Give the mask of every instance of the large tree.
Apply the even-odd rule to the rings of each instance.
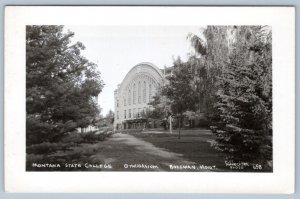
[[[218,91],[216,95],[218,102],[215,106],[219,115],[219,120],[217,124],[218,128],[217,132],[218,138],[217,148],[230,154],[230,159],[239,159],[253,161],[262,161],[263,164],[272,158],[272,141],[269,137],[272,131],[272,83],[271,79],[272,61],[271,35],[263,27],[257,26],[243,26],[241,27],[236,27],[235,37],[236,41],[230,54],[229,61],[219,78],[218,84]]]
[[[229,159],[267,160],[271,159],[272,151],[272,140],[270,140],[268,135],[272,130],[272,62],[271,35],[268,27],[254,26],[208,26],[198,35],[190,34],[189,37],[198,57],[192,59],[200,72],[196,72],[194,78],[198,78],[203,86],[196,92],[202,94],[200,100],[205,101],[205,105],[207,112],[212,120],[217,126],[212,128],[216,130],[218,137],[215,147],[220,150],[228,153]]]
[[[194,77],[195,93],[197,93],[199,97],[198,103],[200,111],[205,113],[211,118],[214,114],[214,105],[216,102],[215,94],[217,90],[216,84],[217,78],[228,61],[229,57],[229,50],[230,38],[228,38],[228,32],[230,31],[230,27],[226,26],[207,26],[206,28],[202,28],[199,35],[194,34],[190,33],[188,36],[191,42],[191,45],[194,49],[197,55],[190,57],[189,62],[193,65],[194,71]]]
[[[73,43],[70,41],[74,34],[73,32],[63,32],[63,26],[26,26],[26,106],[27,120],[26,124],[27,130],[27,143],[38,143],[48,141],[58,141],[62,135],[73,130],[78,127],[85,127],[92,123],[96,115],[99,115],[99,109],[95,99],[101,91],[104,85],[100,77],[100,73],[94,63],[89,62],[86,58],[81,55],[81,51],[85,48],[83,44],[79,42]]]
[[[194,88],[193,80],[194,76],[193,69],[192,65],[188,62],[182,62],[179,57],[174,63],[174,68],[171,76],[167,77],[169,83],[164,86],[162,90],[162,94],[167,97],[170,102],[171,106],[171,110],[173,114],[178,118],[179,132],[179,139],[180,137],[180,129],[182,125],[182,121],[184,112],[189,111],[195,111],[197,106],[198,95],[194,93]]]

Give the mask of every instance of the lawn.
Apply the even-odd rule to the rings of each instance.
[[[154,131],[136,132],[131,134],[138,138],[151,143],[155,146],[172,152],[182,154],[183,158],[196,163],[197,164],[211,165],[215,165],[218,169],[222,170],[227,169],[225,165],[225,158],[223,154],[217,151],[211,147],[210,141],[215,139],[214,135],[212,134],[210,130],[202,129],[197,129],[195,130],[181,130],[181,137],[182,138],[178,139],[178,130],[176,130],[171,134],[167,131]]]

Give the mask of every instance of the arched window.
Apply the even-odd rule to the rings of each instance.
[[[136,102],[136,86],[134,83],[133,88],[133,104],[137,103]]]
[[[146,103],[146,83],[144,80],[143,91],[143,102]]]
[[[128,93],[128,105],[131,105],[131,90],[129,88]]]
[[[126,97],[124,97],[124,106],[126,106]]]
[[[141,102],[141,82],[138,82],[138,104],[142,103]]]
[[[149,84],[149,103],[152,99],[152,86],[153,85]]]

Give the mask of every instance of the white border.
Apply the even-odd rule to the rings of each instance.
[[[291,7],[161,7],[54,7],[47,6],[42,7],[8,6],[5,10],[5,190],[9,192],[81,192],[124,193],[268,193],[293,193],[295,178],[295,9]],[[153,25],[174,26],[225,25],[272,25],[273,37],[273,99],[274,106],[273,119],[274,173],[210,173],[160,172],[25,172],[25,25],[54,25],[52,24],[63,25],[119,26],[138,25],[149,26]]]

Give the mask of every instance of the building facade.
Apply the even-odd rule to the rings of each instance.
[[[147,104],[152,101],[153,97],[157,92],[160,87],[164,84],[165,80],[164,74],[162,70],[150,63],[143,62],[133,67],[126,75],[122,82],[114,92],[115,107],[114,130],[132,128],[132,121],[141,118],[141,114],[151,107]]]

